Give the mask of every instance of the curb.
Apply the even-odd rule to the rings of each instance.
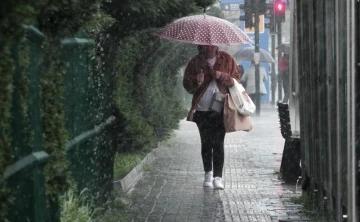
[[[152,163],[156,157],[156,153],[159,148],[159,145],[158,148],[156,148],[146,155],[143,160],[128,173],[123,179],[119,180],[113,182],[113,189],[116,190],[126,193],[133,187],[142,176],[144,171],[144,165]]]

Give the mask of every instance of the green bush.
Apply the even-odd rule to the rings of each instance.
[[[94,220],[94,222],[124,222],[135,221],[134,219],[134,215],[129,214],[126,210],[126,205],[122,202],[123,196],[123,194],[116,194],[117,198],[108,202],[101,206],[101,213],[97,214],[97,215]]]
[[[51,161],[46,166],[46,180],[47,184],[46,189],[48,195],[50,195],[52,200],[56,200],[59,191],[68,187],[68,172],[66,160],[65,145],[67,141],[67,135],[64,124],[64,114],[62,97],[63,65],[59,61],[57,56],[59,52],[60,39],[65,36],[71,36],[75,34],[79,28],[83,26],[96,8],[97,1],[72,0],[66,1],[51,1],[47,0],[31,1],[26,1],[22,0],[18,1],[7,0],[1,5],[0,14],[0,58],[0,97],[2,102],[0,108],[0,127],[2,132],[0,134],[0,176],[1,178],[6,167],[13,163],[15,153],[12,146],[12,142],[20,138],[12,138],[12,129],[10,123],[13,118],[26,120],[28,113],[25,100],[28,101],[27,88],[27,76],[23,75],[27,73],[28,59],[24,59],[28,55],[28,51],[20,48],[18,58],[19,66],[22,72],[21,79],[13,82],[15,71],[14,66],[13,55],[10,49],[16,44],[18,44],[23,32],[23,25],[34,24],[47,36],[47,44],[43,47],[44,59],[43,66],[44,70],[41,81],[42,111],[42,118],[44,125],[40,127],[44,129],[42,145],[47,152],[52,155]],[[0,220],[5,221],[7,207],[12,198],[9,194],[11,188],[7,187],[2,182],[0,189]],[[21,111],[21,116],[15,116],[11,113],[13,88],[18,89],[20,94]],[[31,136],[28,128],[28,124],[24,122],[22,130],[24,135]],[[21,149],[26,149],[26,147],[18,147]],[[24,141],[30,138],[22,138]]]
[[[121,154],[117,153],[115,157],[114,166],[114,180],[122,179],[125,176],[138,164],[139,164],[144,156],[144,154],[140,153],[123,153]]]
[[[89,203],[85,204],[87,202],[86,197],[85,195],[87,190],[85,188],[78,196],[75,191],[70,189],[60,198],[61,210],[60,221],[63,222],[91,222],[93,221],[94,211],[90,205]]]
[[[181,95],[179,95],[176,87],[179,83],[179,79],[178,71],[180,67],[185,65],[188,59],[195,54],[195,46],[181,44],[160,40],[154,36],[154,29],[146,29],[130,37],[124,38],[120,45],[116,55],[115,72],[116,78],[115,97],[114,95],[115,105],[121,119],[120,123],[118,147],[120,151],[127,151],[142,150],[147,147],[154,147],[157,142],[168,138],[172,130],[178,128],[178,121],[186,116],[186,110],[183,108]]]
[[[118,146],[118,151],[142,151],[155,146],[157,142],[168,138],[171,131],[177,127],[178,121],[186,115],[181,99],[178,86],[181,81],[178,71],[196,51],[194,46],[180,44],[160,40],[154,36],[155,30],[176,18],[199,12],[199,7],[205,7],[215,1],[211,0],[199,4],[203,0],[140,0],[136,1],[128,0],[89,0],[51,1],[47,0],[31,1],[19,1],[5,0],[0,10],[0,48],[0,97],[2,102],[0,106],[0,178],[6,167],[13,163],[14,150],[11,144],[17,138],[11,138],[12,130],[10,123],[13,117],[11,111],[12,103],[14,65],[10,49],[18,39],[14,37],[21,33],[23,24],[34,24],[47,38],[42,48],[43,58],[41,78],[42,147],[52,158],[45,166],[46,190],[51,204],[59,201],[58,194],[70,188],[72,184],[68,166],[65,147],[69,138],[65,126],[63,91],[65,64],[58,59],[61,50],[61,39],[65,37],[88,36],[95,40],[94,59],[95,67],[91,77],[97,86],[94,90],[98,96],[98,114],[94,123],[99,123],[109,116],[114,114],[118,117],[116,127]],[[0,220],[5,221],[7,206],[12,199],[7,188],[1,183],[0,192]],[[21,86],[26,85],[26,79],[20,79],[20,87],[23,101],[27,100],[27,89]],[[23,60],[19,67],[26,69],[27,60]],[[27,115],[27,108],[22,105],[23,117]],[[28,53],[24,49],[21,54]]]
[[[11,145],[16,138],[12,138],[12,128],[11,123],[13,118],[11,113],[14,87],[13,77],[15,69],[14,65],[13,54],[11,50],[15,43],[21,39],[22,25],[34,22],[39,8],[45,5],[45,1],[40,0],[35,2],[23,1],[25,0],[15,1],[8,0],[1,3],[0,12],[0,93],[0,175],[1,179],[6,168],[6,167],[13,163],[14,157],[14,147]],[[8,207],[12,201],[13,197],[10,196],[11,191],[9,187],[5,187],[5,183],[0,183],[0,221],[6,221],[6,216]],[[20,61],[20,68],[26,68],[28,60]],[[21,100],[26,99],[27,86],[22,91]],[[22,105],[23,110],[22,115],[26,111],[26,107]],[[20,59],[27,55],[19,54]],[[27,77],[21,75],[22,80]],[[19,118],[25,118],[27,114],[26,114]],[[26,50],[21,50],[22,53],[26,53]],[[21,82],[26,84],[26,82],[22,81],[19,83],[24,86]]]
[[[116,20],[112,20],[102,12],[95,23],[91,22],[93,28],[89,28],[92,37],[96,43],[95,55],[97,55],[97,69],[95,77],[101,79],[99,82],[108,84],[108,88],[114,88],[113,97],[114,111],[118,121],[115,129],[117,136],[117,152],[134,152],[155,147],[158,142],[168,138],[173,129],[177,129],[179,120],[185,117],[187,112],[185,108],[189,104],[184,105],[184,94],[180,92],[182,76],[178,74],[180,67],[184,66],[191,57],[197,53],[195,45],[181,44],[169,41],[161,40],[154,35],[157,29],[177,18],[191,14],[202,12],[202,7],[206,7],[214,3],[214,0],[179,0],[161,1],[142,0],[136,1],[124,0],[114,0],[110,1],[102,1],[101,9]],[[107,25],[96,25],[98,23]],[[106,24],[105,20],[110,21]]]

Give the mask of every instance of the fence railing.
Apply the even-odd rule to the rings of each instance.
[[[64,76],[64,90],[65,124],[70,139],[64,148],[70,163],[70,170],[79,191],[88,188],[91,192],[91,196],[105,197],[111,192],[113,179],[113,170],[110,163],[114,157],[114,139],[113,131],[109,129],[116,120],[114,116],[99,117],[104,110],[111,114],[112,88],[104,84],[98,85],[96,81],[100,78],[94,78],[91,50],[93,43],[87,39],[73,38],[68,38],[62,40],[62,52],[60,58],[66,65],[66,72]],[[11,190],[13,200],[7,215],[8,221],[30,221],[34,222],[59,220],[59,209],[49,209],[45,189],[44,165],[53,157],[43,150],[43,142],[41,98],[40,82],[42,77],[42,43],[46,37],[35,28],[31,26],[25,26],[26,40],[22,43],[28,49],[29,57],[29,64],[25,73],[21,68],[19,54],[20,47],[14,46],[13,54],[16,68],[13,77],[14,86],[13,93],[12,117],[13,159],[14,163],[6,168],[1,183]],[[24,99],[21,93],[21,82],[24,78],[28,80],[28,96]],[[21,102],[26,102],[28,109],[26,119],[22,113],[23,109]],[[100,97],[96,92],[105,92]],[[107,107],[98,107],[105,103]],[[31,138],[30,144],[25,138]],[[103,102],[108,100],[108,104]]]

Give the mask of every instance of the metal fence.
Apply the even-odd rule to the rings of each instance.
[[[304,1],[292,1],[292,8],[293,17],[292,22],[292,52],[290,58],[292,60],[291,69],[292,76],[290,81],[292,96],[290,100],[293,132],[300,128],[303,176],[305,180],[306,190],[312,199],[317,203],[317,207],[328,215],[332,215],[336,221],[349,221],[354,222],[359,221],[359,185],[360,153],[358,141],[359,137],[359,118],[358,105],[360,101],[359,92],[360,84],[357,76],[359,56],[358,28],[360,24],[359,16],[359,2],[352,0],[348,1],[332,0],[308,0]]]
[[[105,77],[99,78],[94,76],[91,55],[92,42],[87,39],[73,38],[67,38],[62,41],[62,50],[61,59],[66,65],[66,72],[64,78],[64,94],[66,121],[65,125],[69,135],[70,141],[66,144],[67,157],[70,163],[71,173],[76,182],[79,191],[87,187],[90,191],[92,196],[106,197],[112,190],[113,174],[112,164],[108,164],[114,159],[114,137],[110,126],[115,122],[115,117],[111,115],[112,111],[112,86],[108,84],[98,84],[98,81],[107,81]],[[45,192],[45,186],[44,167],[51,156],[43,150],[41,101],[40,84],[42,69],[42,56],[41,51],[42,43],[46,37],[35,28],[31,26],[25,26],[26,40],[24,44],[28,47],[30,63],[25,75],[28,80],[28,86],[29,92],[26,101],[28,108],[28,121],[24,121],[21,109],[20,89],[15,86],[13,92],[12,123],[12,133],[14,152],[14,163],[6,168],[2,182],[13,191],[14,200],[8,212],[8,220],[13,221],[59,221],[59,209],[49,209]],[[18,47],[14,47],[13,53],[16,67],[13,77],[14,85],[21,80],[21,70],[17,51]],[[25,139],[24,128],[30,133],[32,142],[28,143]]]

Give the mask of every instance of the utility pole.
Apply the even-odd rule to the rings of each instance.
[[[259,68],[260,62],[259,44],[260,40],[259,29],[259,25],[260,21],[259,16],[263,14],[265,14],[266,8],[266,0],[244,0],[244,4],[239,6],[239,8],[244,10],[245,14],[240,16],[240,20],[245,21],[245,28],[254,27],[255,37],[255,48],[254,55],[253,59],[255,67],[255,95],[256,115],[259,116],[260,114],[261,97],[260,92],[260,72]]]
[[[281,53],[278,52],[278,101],[282,101],[282,83],[283,85],[281,78],[279,66],[280,68],[280,65]],[[282,42],[282,26],[281,21],[277,21],[277,37],[278,35],[277,45],[280,45]]]
[[[282,22],[286,21],[285,20],[285,11],[286,7],[284,3],[280,0],[276,0],[276,1],[274,4],[274,13],[277,29],[277,33],[278,37],[277,44],[278,46],[282,44]],[[282,84],[283,84],[281,80],[280,69],[279,70],[280,65],[281,53],[278,53],[278,100],[281,101],[282,99]]]
[[[260,107],[261,103],[260,98],[261,100],[260,89],[260,73],[259,66],[260,62],[259,45],[259,11],[257,10],[256,9],[254,13],[255,21],[255,28],[254,26],[255,32],[255,50],[254,54],[255,72],[255,93],[256,102],[255,100],[256,110],[256,115],[259,116],[260,116]]]
[[[277,84],[277,82],[275,70],[275,64],[272,64],[271,67],[271,97],[272,105],[275,105],[275,96]],[[275,57],[275,34],[272,33],[271,36],[271,54],[274,59]]]
[[[275,57],[275,40],[276,28],[275,15],[274,2],[275,1],[271,0],[266,5],[266,11],[265,16],[268,20],[269,21],[265,24],[265,28],[269,29],[269,31],[271,35],[271,55],[274,59]],[[271,64],[271,99],[272,105],[275,105],[275,99],[277,83],[277,77],[275,71],[275,64]]]

